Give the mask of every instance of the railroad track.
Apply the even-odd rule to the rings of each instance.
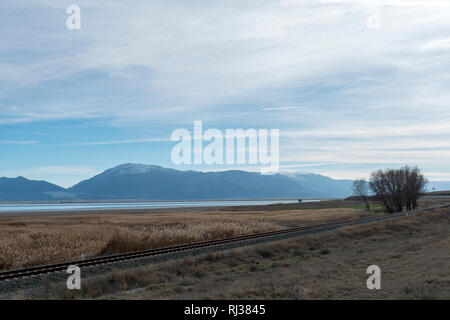
[[[384,215],[373,218],[366,218],[347,220],[341,220],[325,223],[310,225],[255,234],[239,236],[214,240],[193,243],[168,247],[113,255],[82,260],[72,261],[56,264],[33,267],[3,272],[0,273],[0,281],[5,281],[13,279],[46,274],[65,271],[71,265],[75,265],[81,268],[84,267],[99,265],[136,259],[149,257],[163,254],[179,252],[194,249],[215,246],[223,244],[234,243],[249,240],[290,234],[291,233],[312,231],[329,230],[344,226],[374,222],[389,219],[404,217],[405,213],[390,215]]]

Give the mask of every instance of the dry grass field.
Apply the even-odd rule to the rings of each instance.
[[[135,213],[72,214],[53,216],[31,217],[0,217],[0,270],[4,270],[78,259],[82,253],[88,257],[139,250],[212,239],[262,232],[306,224],[342,219],[351,219],[376,214],[380,211],[367,212],[360,208],[360,203],[340,201],[332,201],[314,204],[277,205],[273,206],[214,209],[191,211],[154,211]]]
[[[317,234],[244,248],[180,259],[130,270],[114,271],[101,277],[84,280],[81,292],[69,291],[50,286],[44,298],[155,299],[450,299],[450,247],[449,218],[450,208],[425,211],[415,216],[400,219],[344,228],[334,233]],[[381,267],[381,290],[368,290],[366,286],[366,268],[373,263]]]

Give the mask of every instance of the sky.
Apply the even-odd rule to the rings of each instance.
[[[171,160],[171,151],[176,142],[170,140],[171,134],[177,127],[192,130],[194,121],[202,121],[204,129],[280,129],[280,170],[320,173],[335,178],[368,178],[375,169],[417,164],[431,181],[450,181],[450,2],[446,0],[351,1],[325,0],[193,0],[189,1],[111,0],[16,0],[0,2],[0,176],[42,179],[67,187],[121,163],[143,163],[175,168],[208,171],[226,170],[231,166],[217,165],[175,165]],[[81,29],[67,29],[67,7],[75,3],[81,10]],[[252,166],[241,165],[232,168],[255,170]]]

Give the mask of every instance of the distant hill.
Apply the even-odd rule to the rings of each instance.
[[[219,172],[182,171],[152,165],[134,164],[123,164],[81,182],[69,189],[70,192],[75,193],[81,198],[90,199],[153,199],[164,200],[215,199],[243,199],[296,197],[313,197],[317,195],[306,187],[300,185],[292,179],[284,175],[279,174],[271,175],[262,175],[258,173],[234,170]]]
[[[292,174],[286,174],[290,177],[300,185],[308,188],[310,192],[314,193],[314,194],[324,198],[344,198],[350,196],[352,192],[351,188],[354,180],[336,180],[322,175],[311,173],[294,173]]]
[[[435,191],[443,191],[450,190],[450,181],[432,181],[428,183],[427,187],[427,191],[432,192],[434,187]]]
[[[442,190],[444,191],[440,191],[428,192],[424,194],[427,196],[443,196],[447,197],[450,196],[450,190]]]
[[[67,198],[71,195],[63,188],[45,181],[41,181],[29,180],[23,177],[11,178],[4,178],[0,178],[0,201],[13,201],[28,200],[32,201],[47,200],[52,200],[60,198]]]
[[[310,173],[290,173],[270,175],[263,175],[259,173],[234,170],[218,172],[183,171],[153,165],[137,164],[122,164],[66,189],[44,181],[29,180],[23,177],[11,178],[0,178],[0,201],[24,201],[84,199],[89,200],[118,200],[122,199],[133,200],[192,200],[225,199],[299,198],[345,198],[351,196],[352,180],[336,180],[322,175]],[[429,190],[435,185],[436,191],[450,189],[450,183],[446,189],[446,182],[430,183]]]

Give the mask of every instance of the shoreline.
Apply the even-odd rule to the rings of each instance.
[[[30,211],[16,211],[0,212],[0,218],[29,217],[37,217],[41,216],[45,217],[52,216],[86,215],[103,214],[141,214],[159,212],[189,212],[194,211],[198,212],[209,211],[250,211],[254,210],[263,211],[289,210],[302,209],[319,206],[321,207],[328,204],[332,205],[336,202],[345,202],[345,199],[322,199],[311,202],[275,203],[269,204],[252,204],[213,206],[196,206],[170,207],[122,208],[83,209],[52,210]]]
[[[101,204],[130,203],[153,203],[158,202],[164,203],[177,202],[213,202],[222,201],[226,202],[231,201],[235,202],[242,201],[242,202],[249,201],[273,201],[300,200],[298,199],[307,200],[318,200],[318,198],[304,197],[303,198],[299,197],[300,198],[243,198],[209,199],[185,199],[179,200],[175,199],[171,200],[159,200],[137,199],[102,199],[98,200],[92,199],[66,200],[50,200],[34,201],[30,200],[12,201],[0,201],[0,206],[5,205],[40,205],[46,204],[50,205],[55,204],[93,204],[97,203]],[[335,198],[320,198],[326,200],[332,200]]]

